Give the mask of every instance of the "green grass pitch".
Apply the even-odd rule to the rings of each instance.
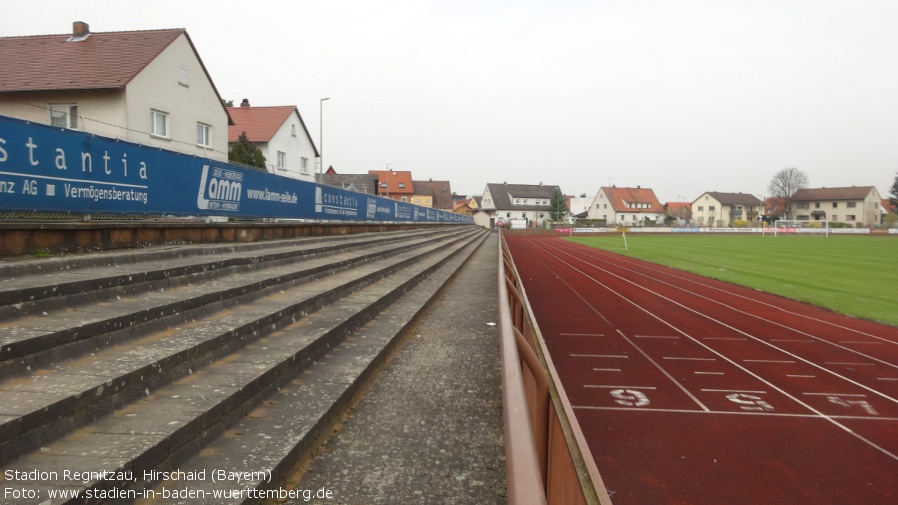
[[[575,242],[722,280],[822,306],[837,312],[898,326],[898,238],[861,236],[817,236],[703,235],[650,235],[626,234],[626,249],[623,236],[617,235],[564,238]]]

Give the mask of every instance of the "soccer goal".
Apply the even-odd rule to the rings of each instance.
[[[830,228],[828,220],[779,220],[774,223],[774,237],[781,233],[794,234],[802,234],[809,233],[820,234],[828,238],[830,232]]]

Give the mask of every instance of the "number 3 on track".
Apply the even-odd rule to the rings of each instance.
[[[650,402],[646,395],[640,391],[627,389],[617,389],[610,392],[611,396],[615,398],[615,402],[621,405],[635,407],[641,407],[649,405]]]

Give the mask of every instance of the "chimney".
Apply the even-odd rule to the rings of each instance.
[[[77,21],[73,23],[72,36],[66,42],[78,42],[86,40],[90,36],[90,32],[88,24],[81,21]]]
[[[73,23],[73,38],[80,38],[85,37],[90,34],[89,25],[86,23],[81,21],[77,21]]]
[[[249,103],[248,99],[244,98],[241,103],[240,106],[241,107],[250,107],[250,103]]]

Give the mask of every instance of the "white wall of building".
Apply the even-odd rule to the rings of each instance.
[[[41,124],[50,124],[49,105],[77,105],[79,118],[77,129],[99,135],[126,140],[130,140],[127,129],[127,121],[125,105],[125,93],[120,91],[111,91],[107,92],[81,93],[68,92],[19,95],[0,95],[0,114]]]
[[[311,182],[315,181],[316,160],[315,149],[296,111],[294,111],[279,129],[269,143],[257,146],[263,151],[272,173],[292,178]],[[286,153],[286,162],[283,169],[277,168],[277,151]],[[305,173],[302,168],[302,158],[307,159]]]
[[[227,114],[216,93],[212,83],[207,77],[186,36],[182,34],[126,86],[127,126],[132,129],[131,140],[148,145],[226,161],[228,146],[228,123]],[[152,122],[151,109],[167,113],[169,118],[169,139],[152,136]],[[210,149],[197,145],[197,122],[211,126]],[[182,69],[186,70],[187,84],[181,82]]]

